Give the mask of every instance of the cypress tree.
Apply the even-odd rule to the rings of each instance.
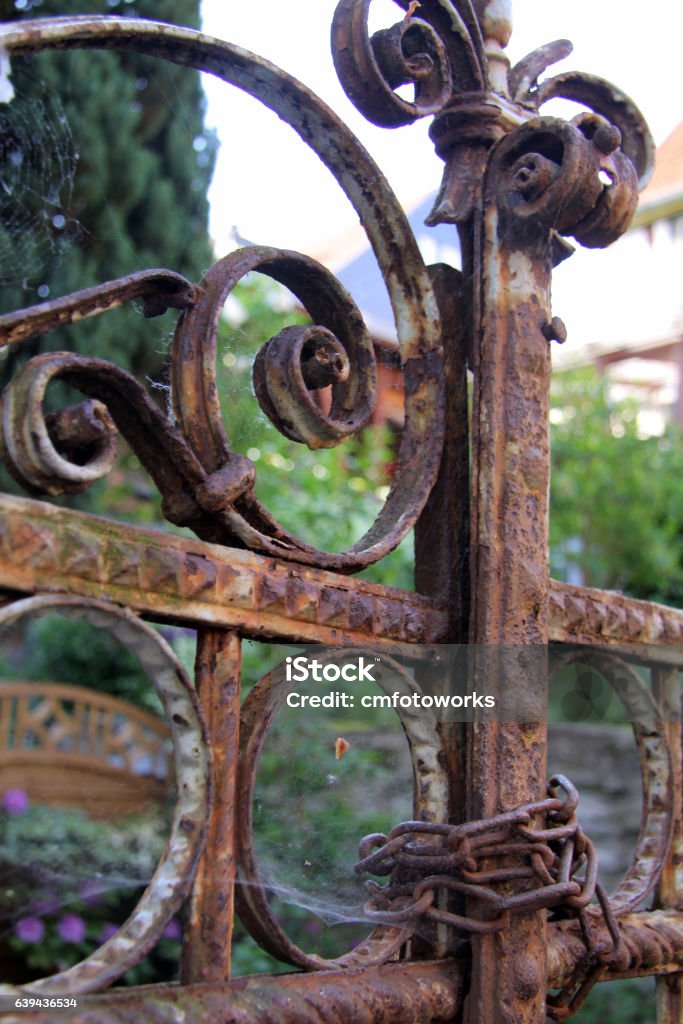
[[[205,102],[198,73],[154,58],[114,51],[76,51],[13,59],[11,72],[16,99],[0,106],[0,298],[0,312],[18,308],[146,268],[167,267],[196,281],[213,260],[207,230],[208,207],[206,195],[214,164],[216,139],[204,126]],[[123,308],[49,334],[5,359],[1,372],[3,385],[25,357],[43,349],[67,349],[107,358],[143,377],[160,379],[175,313],[148,322],[129,304]],[[143,17],[198,28],[200,0],[0,0],[0,18],[7,20],[87,13]]]

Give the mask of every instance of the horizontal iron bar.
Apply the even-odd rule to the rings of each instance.
[[[246,552],[113,521],[29,499],[5,495],[0,497],[0,587],[22,593],[44,590],[65,592],[124,603],[138,612],[190,625],[201,623],[239,629],[246,637],[287,639],[333,644],[341,642],[395,647],[402,643],[443,643],[448,631],[447,611],[441,605],[419,595]],[[551,580],[549,638],[551,642],[617,646],[621,652],[643,657],[643,644],[653,645],[646,659],[683,665],[683,611],[631,598],[619,593],[575,586]]]
[[[621,978],[678,973],[683,966],[683,914],[674,910],[655,910],[626,914],[618,919],[622,942],[620,951],[604,954],[605,975],[601,981],[617,980]],[[573,972],[585,956],[586,950],[578,920],[570,920],[549,924],[548,970],[549,988],[560,988],[568,982]],[[613,946],[606,926],[599,917],[590,915],[594,942],[608,950]]]
[[[143,1019],[147,1024],[161,1024],[171,1020],[201,1021],[205,1024],[321,1024],[330,1020],[361,1021],[365,1024],[423,1024],[454,1020],[459,1009],[467,966],[462,960],[398,963],[363,969],[270,976],[255,976],[230,982],[180,987],[176,985],[145,986],[142,990],[128,989],[78,998],[79,1009],[66,1012],[63,1019],[71,1024],[133,1024]],[[683,967],[683,915],[672,911],[653,911],[627,915],[620,920],[624,951],[619,957],[607,954],[604,981],[633,976],[676,973]],[[577,921],[549,924],[548,961],[548,987],[555,989],[566,983],[586,952]],[[14,1013],[3,996],[0,1024],[51,1024],[63,1017],[58,1011]],[[595,924],[595,939],[609,948],[610,940],[605,928]]]
[[[273,638],[307,642],[369,644],[400,650],[402,644],[437,643],[447,629],[447,613],[424,597],[388,587],[205,542],[128,525],[33,500],[4,495],[0,499],[0,587],[17,592],[58,591],[121,603],[144,615],[193,626],[199,624],[238,629],[244,636],[259,639]]]
[[[182,989],[174,985],[147,986],[138,992],[132,989],[78,999],[79,1009],[69,1011],[63,1018],[71,1024],[167,1024],[170,1020],[207,1024],[326,1024],[331,1021],[358,1022],[365,1024],[433,1024],[453,1020],[459,1008],[462,985],[462,972],[454,962],[391,964],[379,967],[321,973],[254,977],[224,983],[193,985]],[[62,1018],[59,1011],[52,1009],[46,1012],[0,1015],[0,1023],[11,1024],[20,1020],[25,1024],[50,1024]]]
[[[628,597],[619,592],[580,587],[551,580],[549,618],[549,641],[562,643],[618,645],[621,653],[650,660],[679,665],[683,664],[683,611],[658,604]],[[643,645],[652,645],[651,649],[643,651]]]

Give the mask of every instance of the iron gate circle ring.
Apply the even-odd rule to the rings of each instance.
[[[236,909],[241,921],[260,945],[279,959],[307,970],[322,970],[377,965],[388,961],[412,935],[413,928],[377,925],[368,937],[353,949],[337,958],[329,959],[303,951],[291,941],[270,908],[260,876],[254,848],[253,821],[254,788],[261,751],[271,724],[288,696],[296,687],[296,682],[287,681],[283,662],[259,680],[247,697],[242,707],[240,726],[240,750],[238,784],[237,870],[235,896]],[[417,816],[437,821],[446,819],[448,811],[448,781],[441,757],[442,744],[430,715],[407,715],[396,707],[410,750],[414,776],[415,812]],[[318,657],[321,664],[336,657],[362,654],[366,649],[351,646],[327,650]],[[415,690],[416,683],[396,660],[382,653],[382,663],[401,676],[406,686]]]
[[[579,663],[595,669],[615,690],[630,718],[639,754],[644,794],[642,819],[639,835],[629,868],[615,891],[609,898],[614,913],[620,915],[633,910],[651,893],[658,880],[670,845],[673,826],[671,811],[672,801],[673,773],[662,712],[648,689],[632,667],[616,654],[589,648],[582,648],[559,656],[552,666],[554,671],[568,664]]]
[[[166,847],[153,876],[130,916],[113,935],[94,952],[70,968],[20,987],[0,985],[0,995],[42,994],[52,996],[72,996],[102,989],[138,962],[156,943],[173,914],[179,909],[191,886],[197,861],[203,849],[207,814],[210,804],[209,757],[205,729],[195,692],[176,656],[164,639],[127,609],[98,601],[63,595],[37,595],[13,603],[0,610],[0,627],[14,624],[26,616],[40,616],[54,612],[69,618],[84,619],[92,626],[107,631],[133,652],[153,683],[165,710],[173,742],[177,787],[175,811]]]

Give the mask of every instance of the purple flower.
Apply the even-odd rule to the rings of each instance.
[[[17,937],[23,941],[29,943],[36,943],[41,941],[44,935],[45,929],[44,923],[40,918],[31,916],[18,919],[14,927],[14,931]]]
[[[173,917],[167,924],[162,934],[162,938],[166,939],[177,940],[181,938],[182,932],[181,925],[177,918]]]
[[[28,808],[29,804],[29,800],[25,791],[17,788],[10,788],[5,791],[2,798],[2,804],[7,813],[15,815],[23,814]]]
[[[79,915],[73,914],[65,914],[57,923],[57,932],[64,941],[72,943],[77,943],[82,942],[85,937],[86,931],[86,926],[85,922]]]
[[[102,927],[97,940],[100,945],[103,944],[115,935],[119,929],[119,926],[111,922],[107,922]]]

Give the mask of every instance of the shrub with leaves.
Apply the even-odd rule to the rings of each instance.
[[[660,436],[644,436],[639,426],[638,409],[634,402],[616,402],[611,398],[608,383],[593,367],[557,375],[554,382],[551,441],[552,455],[550,538],[552,573],[564,579],[573,568],[585,585],[620,590],[635,597],[678,605],[683,599],[683,445],[679,430],[672,425]]]
[[[78,810],[31,805],[23,790],[6,790],[2,797],[0,856],[0,949],[9,952],[15,981],[23,982],[66,969],[87,956],[111,936],[128,917],[156,867],[168,830],[161,812],[114,823],[95,822]],[[179,920],[172,918],[154,952],[124,977],[124,983],[137,983],[174,977],[179,956],[181,931]]]

